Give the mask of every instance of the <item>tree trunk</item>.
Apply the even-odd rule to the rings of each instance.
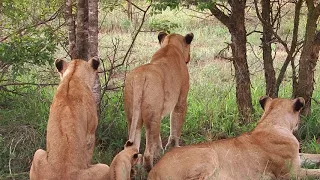
[[[320,5],[314,8],[314,4],[313,0],[308,0],[306,1],[308,8],[308,14],[306,26],[305,38],[304,45],[299,62],[299,74],[298,83],[296,91],[295,97],[303,97],[307,103],[301,113],[305,115],[310,115],[311,111],[311,99],[314,88],[314,73],[318,57],[319,50],[318,39],[316,35],[317,20],[319,16],[320,9]]]
[[[88,15],[89,23],[89,35],[88,39],[89,43],[89,56],[90,58],[98,55],[98,0],[89,0],[89,17]]]
[[[88,60],[88,0],[78,0],[77,7],[77,18],[76,23],[77,21],[76,32],[76,47],[75,58],[83,59],[84,60]]]
[[[88,39],[89,43],[89,56],[90,58],[99,56],[98,55],[98,0],[89,0],[89,16],[88,14],[89,22],[89,35]],[[92,90],[96,101],[96,102],[98,108],[100,104],[101,90],[101,86],[98,74],[96,77],[94,86]],[[98,110],[100,109],[99,107]]]
[[[266,92],[265,94],[271,97],[275,97],[276,95],[275,91],[276,89],[276,82],[275,71],[273,66],[272,49],[271,50],[272,33],[269,27],[267,26],[271,26],[270,18],[271,14],[270,0],[263,0],[261,1],[262,13],[262,19],[264,20],[263,27],[262,45],[263,54],[263,58],[265,74],[266,88]]]
[[[98,56],[98,0],[77,0],[77,18],[76,20],[77,24],[76,28],[75,49],[74,58],[81,59],[87,61],[91,58]],[[97,106],[99,108],[101,92],[101,87],[99,77],[98,75],[95,80],[94,88],[92,89]],[[68,6],[72,0],[67,0],[66,5],[66,15],[72,8]],[[69,31],[71,33],[71,29],[69,25]],[[72,38],[69,32],[69,38]]]
[[[68,40],[69,42],[68,53],[71,59],[74,59],[75,57],[75,45],[76,41],[75,26],[75,21],[74,14],[72,14],[72,12],[73,0],[66,0],[65,13],[65,19],[67,23],[68,31]]]
[[[295,5],[295,14],[294,21],[293,36],[290,51],[290,53],[288,53],[288,57],[289,55],[293,58],[291,59],[292,75],[292,97],[294,97],[295,96],[298,84],[297,74],[296,72],[295,59],[294,55],[296,51],[298,51],[296,47],[297,47],[298,39],[298,34],[300,18],[300,12],[302,7],[303,1],[304,0],[298,0]]]
[[[251,86],[249,68],[247,62],[246,50],[246,46],[247,38],[246,40],[245,19],[245,1],[234,1],[230,4],[233,12],[230,18],[232,22],[228,28],[231,35],[231,42],[232,40],[231,46],[233,57],[233,64],[235,69],[236,87],[236,99],[238,107],[239,112],[244,123],[251,122],[251,115],[253,111],[250,84]]]
[[[250,85],[251,85],[250,78],[249,68],[248,68],[246,52],[246,46],[247,38],[246,40],[245,19],[245,10],[246,0],[235,0],[233,1],[229,0],[228,2],[231,7],[231,15],[229,16],[225,14],[215,4],[211,7],[209,9],[214,16],[221,22],[226,25],[231,35],[231,45],[233,60],[233,64],[235,69],[236,87],[236,99],[238,110],[242,120],[242,123],[251,122],[251,115],[253,111],[251,92]]]
[[[243,9],[239,7],[238,11],[234,9],[233,14],[237,17],[234,23],[234,27],[229,29],[231,36],[231,42],[232,40],[231,46],[233,58],[233,65],[235,69],[236,87],[236,98],[239,112],[241,116],[243,122],[247,123],[251,121],[251,115],[253,111],[251,95],[250,84],[251,86],[249,69],[247,61],[246,46],[247,39],[246,34],[244,23],[244,7]]]

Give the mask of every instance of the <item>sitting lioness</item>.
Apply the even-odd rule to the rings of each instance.
[[[99,64],[99,60],[92,59],[87,62],[83,60],[73,60],[69,63],[62,60],[56,60],[55,65],[60,74],[61,80],[54,97],[53,102],[50,108],[50,113],[47,128],[46,147],[46,151],[40,149],[35,152],[30,172],[30,180],[37,180],[102,180],[107,178],[109,166],[102,164],[91,165],[91,160],[93,153],[95,142],[95,133],[98,121],[97,116],[96,104],[91,89],[93,86]]]
[[[260,98],[260,104],[265,111],[257,126],[253,131],[243,134],[238,137],[201,144],[185,146],[172,149],[163,156],[149,173],[148,180],[186,180],[197,179],[238,180],[280,179],[300,178],[310,176],[320,178],[320,169],[306,169],[300,168],[301,160],[299,154],[299,142],[293,134],[293,131],[297,126],[299,122],[299,113],[305,104],[304,98],[297,98],[293,100],[267,97]],[[319,161],[320,155],[300,154],[303,158],[310,158]]]
[[[130,180],[132,175],[134,175],[133,170],[134,166],[138,163],[141,157],[139,153],[138,155],[138,150],[134,147],[124,147],[126,148],[116,155],[112,162],[110,166],[109,173],[109,180]]]
[[[151,62],[136,68],[126,76],[124,95],[124,103],[126,115],[128,123],[129,138],[127,143],[132,143],[139,150],[141,138],[141,130],[143,123],[146,131],[146,148],[145,148],[143,164],[148,171],[153,167],[153,159],[158,156],[163,149],[160,134],[161,119],[170,113],[170,134],[166,148],[167,149],[174,140],[175,146],[179,146],[179,139],[181,135],[181,129],[184,122],[187,109],[187,96],[189,88],[189,76],[187,64],[190,60],[190,45],[194,35],[191,33],[184,36],[177,34],[168,34],[160,32],[158,38],[161,47],[153,56]]]

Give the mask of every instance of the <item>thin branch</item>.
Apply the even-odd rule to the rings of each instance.
[[[226,42],[227,46],[219,51],[216,57],[221,58],[227,60],[231,62],[233,61],[233,57],[228,57],[225,55],[224,55],[226,51],[228,51],[231,46],[231,44],[227,43]]]
[[[265,24],[269,31],[272,32],[272,33],[276,38],[278,41],[278,42],[282,44],[288,54],[289,50],[287,43],[283,40],[282,39],[273,29],[273,27],[268,23],[264,21],[266,20],[264,20],[259,12],[259,9],[257,4],[257,0],[254,0],[254,3],[256,11],[257,16],[260,21],[264,24]]]
[[[252,35],[250,34],[256,33],[263,34],[263,32],[262,31],[254,30],[249,32],[245,35],[248,36]]]
[[[14,154],[16,150],[16,148],[18,144],[21,140],[23,140],[24,137],[22,137],[15,143],[14,147],[12,146],[14,141],[14,138],[12,139],[9,149],[10,156],[8,164],[9,168],[9,171],[11,176],[13,175],[12,172],[11,166],[11,162],[13,158],[11,157],[13,157],[12,154]],[[12,176],[13,180],[15,180],[14,176],[13,178]]]
[[[46,20],[40,21],[34,24],[29,26],[23,27],[19,29],[13,33],[10,34],[0,40],[0,42],[3,42],[4,41],[15,34],[19,34],[28,29],[31,28],[37,27],[53,20],[57,18],[60,12],[63,8],[63,6],[59,6],[61,7]]]
[[[140,25],[137,31],[134,36],[130,46],[124,57],[123,62],[121,65],[123,65],[124,61],[125,62],[129,55],[133,47],[137,37],[140,32],[141,29],[145,21],[146,15],[146,14],[151,6],[151,4],[145,9],[147,10],[142,10],[143,12],[143,17],[141,21]]]
[[[193,9],[187,8],[184,9],[189,10],[193,12],[194,12],[208,16],[212,16],[212,14],[210,13],[206,13],[202,11],[198,11]]]
[[[260,60],[259,56],[257,55],[255,49],[254,51],[254,46],[249,42],[247,42],[247,43],[250,47],[252,51],[252,52],[256,59]],[[254,62],[253,64],[255,64]]]
[[[320,101],[316,100],[316,99],[311,97],[311,98],[316,104],[320,105]]]
[[[44,87],[45,86],[55,86],[60,84],[54,83],[39,84],[37,83],[6,83],[8,84],[4,84],[0,85],[0,88],[10,86],[20,86],[31,85]]]
[[[210,11],[218,20],[229,28],[230,26],[230,17],[225,14],[215,5],[214,5],[209,9]]]
[[[217,8],[218,7],[221,7],[226,10],[227,10],[227,11],[230,15],[232,12],[228,7],[222,4],[218,3],[216,3]]]
[[[145,10],[144,10],[132,2],[128,0],[125,0],[128,2],[136,8],[143,12],[145,12]],[[146,11],[148,11],[148,10],[151,5],[150,4]]]
[[[204,17],[200,17],[195,15],[191,15],[187,13],[182,11],[185,15],[195,18],[200,19],[206,21],[211,21],[207,19],[209,18],[207,17],[214,16],[211,14],[205,13],[201,13],[207,15]],[[191,11],[197,12],[199,11],[193,10]],[[192,9],[187,9],[190,10]]]

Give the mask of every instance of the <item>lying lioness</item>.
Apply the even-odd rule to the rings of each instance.
[[[175,148],[164,155],[149,173],[148,180],[176,180],[199,179],[236,180],[280,179],[289,179],[294,176],[299,178],[309,176],[320,178],[320,169],[306,169],[300,168],[299,143],[293,133],[299,122],[299,113],[305,102],[303,98],[297,98],[293,100],[276,98],[272,99],[269,97],[264,97],[260,99],[260,103],[264,111],[264,113],[256,128],[251,132],[243,134],[238,137],[201,144]],[[301,154],[306,158],[312,158],[319,161],[320,155],[315,155]]]
[[[179,146],[179,139],[181,135],[181,129],[184,122],[187,109],[187,96],[189,88],[189,75],[187,65],[190,59],[190,45],[194,35],[191,33],[184,36],[177,34],[173,34],[159,33],[158,37],[161,47],[153,56],[151,62],[134,69],[127,77],[125,82],[124,97],[124,103],[126,115],[128,123],[129,138],[128,143],[133,144],[139,150],[141,138],[141,130],[143,123],[146,130],[146,146],[144,154],[144,165],[148,171],[152,168],[154,156],[158,156],[163,149],[160,134],[161,119],[170,113],[170,134],[166,149],[174,142],[175,146]]]
[[[50,113],[47,128],[46,151],[40,149],[35,152],[30,172],[30,180],[91,180],[93,179],[98,180],[106,179],[110,168],[106,165],[102,164],[91,165],[91,160],[93,153],[95,141],[95,133],[98,121],[95,101],[91,89],[93,86],[99,64],[99,60],[92,59],[88,62],[81,60],[73,60],[69,63],[59,59],[55,63],[56,67],[60,74],[61,80],[54,97],[53,102],[50,108]]]
[[[134,166],[137,164],[141,157],[139,153],[138,155],[138,150],[134,147],[124,147],[126,148],[116,155],[112,162],[110,166],[109,173],[109,180],[130,180],[131,176],[133,176],[134,175],[133,170]]]

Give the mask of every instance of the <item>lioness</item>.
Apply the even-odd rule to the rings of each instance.
[[[238,137],[206,143],[175,148],[171,150],[163,156],[149,173],[148,180],[176,180],[199,179],[239,180],[277,179],[290,179],[290,177],[305,177],[307,176],[320,177],[320,169],[306,169],[300,168],[299,143],[293,133],[299,122],[299,113],[305,104],[304,98],[297,98],[293,100],[267,97],[261,97],[260,102],[264,112],[257,126],[253,131],[243,134]],[[319,159],[320,155],[313,155],[301,154],[307,158]]]
[[[130,179],[133,174],[133,169],[134,167],[138,162],[141,157],[139,156],[138,151],[139,150],[134,147],[124,147],[126,148],[116,155],[112,162],[110,166],[109,173],[109,180],[130,180]]]
[[[47,128],[46,147],[47,151],[40,149],[35,152],[30,172],[30,180],[89,180],[93,179],[98,180],[106,179],[110,168],[106,165],[102,164],[91,165],[91,160],[93,153],[95,141],[95,133],[98,121],[95,101],[91,89],[93,86],[99,63],[97,59],[92,59],[87,62],[83,60],[73,60],[69,63],[62,60],[56,60],[55,64],[61,78],[61,80],[54,97],[53,102],[50,108],[50,113]]]
[[[189,88],[189,76],[187,64],[190,60],[190,45],[194,35],[191,33],[184,36],[177,34],[167,34],[162,32],[157,36],[161,47],[153,56],[151,62],[136,68],[126,76],[124,95],[124,105],[128,124],[129,138],[127,142],[134,145],[138,150],[140,146],[142,125],[144,124],[146,132],[146,148],[145,148],[143,164],[148,171],[152,168],[154,156],[158,156],[163,149],[160,134],[160,122],[162,118],[170,113],[170,134],[166,149],[170,146],[174,139],[175,146],[179,146],[179,140],[181,133],[181,129],[184,122],[187,109],[187,96]]]

